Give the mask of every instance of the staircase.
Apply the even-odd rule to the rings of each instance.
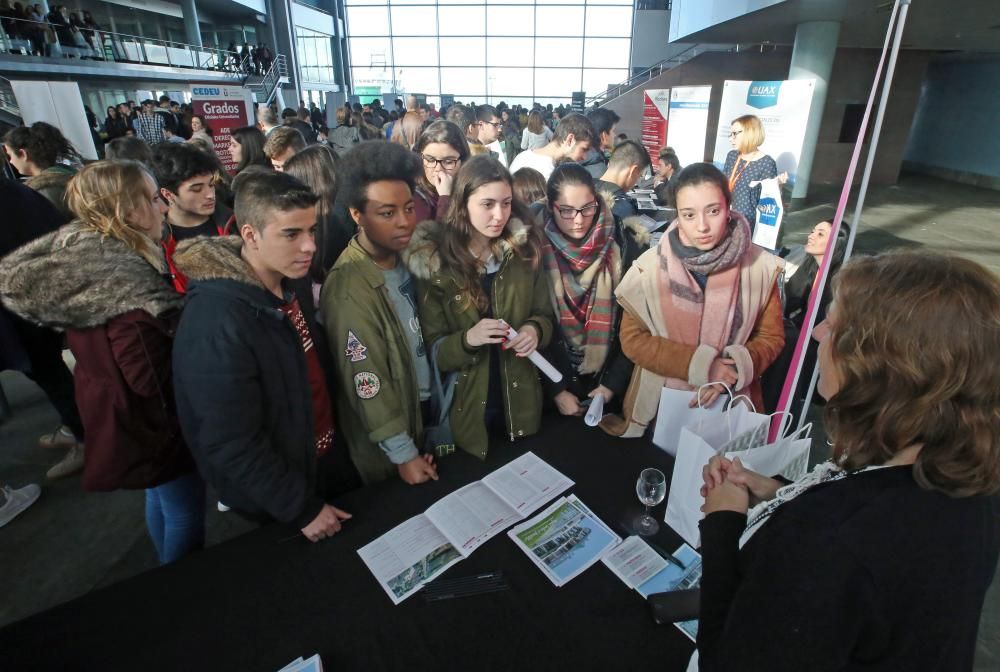
[[[277,54],[268,71],[261,76],[249,75],[243,80],[243,86],[251,91],[259,104],[266,105],[270,104],[277,94],[281,86],[289,82],[287,59],[284,54]]]

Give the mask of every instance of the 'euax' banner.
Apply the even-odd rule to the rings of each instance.
[[[689,87],[675,87],[670,90],[669,119],[666,140],[666,144],[674,149],[681,166],[702,162],[705,157],[706,136],[708,131],[708,112],[712,86],[691,86]]]
[[[794,184],[801,154],[814,86],[812,79],[783,81],[725,81],[720,110],[720,114],[713,161],[720,169],[725,163],[727,154],[732,149],[729,136],[731,123],[735,118],[746,115],[756,115],[762,123],[766,138],[760,150],[777,161],[777,173],[788,172],[789,184]]]
[[[650,155],[652,163],[655,167],[660,149],[665,146],[668,121],[670,94],[670,89],[646,89],[644,93],[644,103],[641,130],[641,143]]]
[[[230,154],[229,149],[231,130],[253,124],[253,106],[250,92],[242,87],[205,85],[192,87],[192,106],[195,114],[203,117],[212,131],[215,152],[227,171],[233,173],[237,167]]]

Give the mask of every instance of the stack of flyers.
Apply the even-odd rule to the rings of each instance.
[[[323,672],[323,666],[319,654],[315,654],[307,660],[300,657],[279,670],[278,672]]]
[[[655,593],[685,590],[698,587],[702,572],[701,556],[687,544],[683,544],[672,554],[674,561],[669,561],[651,548],[641,537],[631,536],[602,558],[603,562],[625,583],[646,598]],[[698,620],[674,623],[686,636],[695,641],[697,634]]]

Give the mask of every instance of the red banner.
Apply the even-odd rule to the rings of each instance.
[[[644,103],[641,130],[641,143],[649,154],[653,165],[655,166],[659,152],[665,145],[667,132],[670,95],[670,89],[644,90]]]
[[[236,164],[232,160],[229,150],[230,139],[232,130],[252,124],[252,107],[246,90],[239,87],[220,87],[202,86],[193,88],[192,104],[195,115],[202,116],[212,131],[215,152],[226,170],[231,174],[236,170]]]

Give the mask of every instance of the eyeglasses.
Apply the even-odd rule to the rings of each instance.
[[[729,138],[733,138],[737,136],[743,132],[742,128],[741,130],[735,131],[731,131],[729,134]]]
[[[503,125],[502,121],[495,122],[489,121],[481,121],[478,123],[483,124],[488,124],[494,126],[497,130],[501,130]]]
[[[574,219],[578,213],[579,214],[586,218],[593,217],[597,212],[600,206],[595,202],[585,206],[582,208],[575,208],[568,206],[557,205],[557,210],[561,218],[568,220]]]
[[[434,168],[439,165],[446,170],[450,170],[456,167],[460,163],[461,159],[457,157],[449,157],[440,159],[427,155],[422,155],[422,158],[425,165],[430,168]]]

